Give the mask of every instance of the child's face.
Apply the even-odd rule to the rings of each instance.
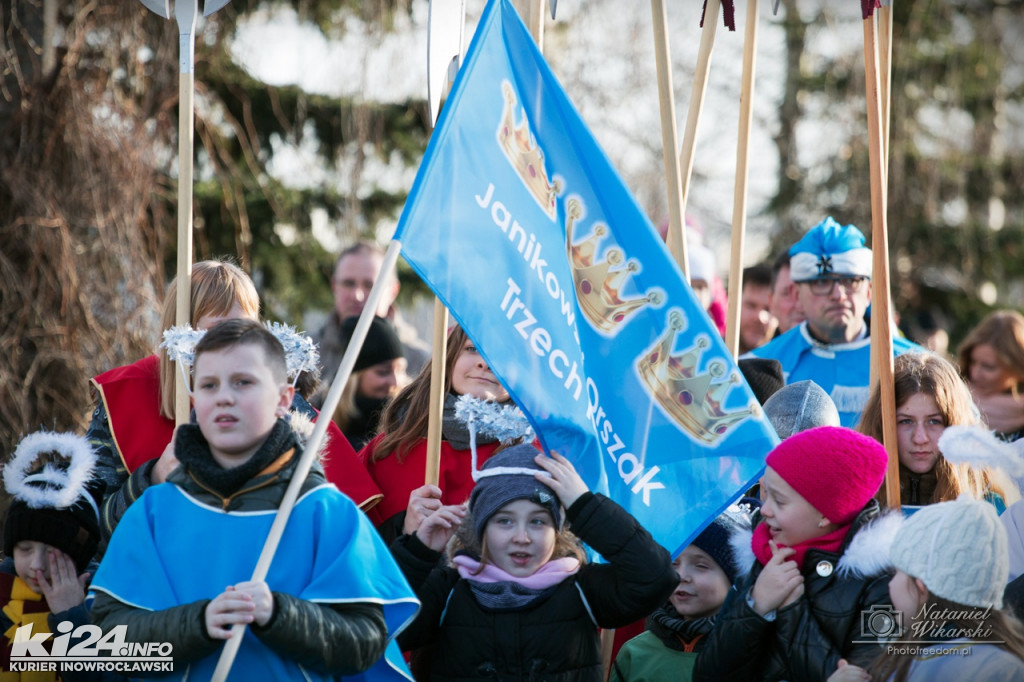
[[[919,611],[922,604],[921,595],[912,576],[902,571],[898,570],[889,583],[889,594],[894,608],[902,612],[906,618],[913,618]]]
[[[198,424],[209,445],[214,458],[223,468],[231,468],[247,462],[263,443],[279,417],[287,413],[294,390],[290,385],[276,381],[265,359],[263,349],[256,344],[244,343],[200,354],[196,361],[195,389],[193,398]]]
[[[708,554],[694,545],[689,545],[673,562],[673,566],[680,578],[680,582],[675,591],[670,597],[670,602],[680,616],[686,619],[694,619],[709,616],[718,612],[724,602],[730,588],[730,583],[725,573],[715,560]]]
[[[485,550],[489,561],[512,576],[525,578],[531,575],[550,560],[554,552],[556,532],[552,515],[543,507],[524,498],[506,504],[489,519],[485,527],[483,539]]]
[[[914,473],[921,474],[932,471],[941,455],[938,447],[938,440],[946,427],[945,419],[932,396],[922,393],[918,393],[909,397],[896,411],[898,458],[901,464]]]
[[[453,391],[461,395],[471,395],[480,399],[501,402],[509,399],[509,394],[499,382],[475,347],[472,341],[467,339],[460,353],[456,359],[451,375],[451,384]]]
[[[823,535],[831,531],[831,527],[818,525],[824,517],[815,508],[770,467],[767,468],[760,484],[763,498],[761,513],[771,533],[771,537],[777,545],[792,547],[806,541]]]
[[[16,575],[27,584],[35,593],[41,593],[37,571],[41,571],[44,578],[50,582],[49,565],[49,556],[51,552],[61,553],[57,548],[38,541],[23,540],[15,544],[13,554]]]

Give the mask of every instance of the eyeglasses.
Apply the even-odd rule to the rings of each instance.
[[[868,281],[866,277],[837,277],[835,278],[821,278],[808,281],[803,283],[808,286],[812,294],[819,296],[831,295],[834,291],[834,287],[838,283],[847,295],[858,293],[864,288],[864,284]]]

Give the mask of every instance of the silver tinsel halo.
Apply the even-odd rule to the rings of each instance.
[[[165,349],[170,360],[190,370],[194,362],[195,347],[204,334],[205,330],[196,330],[187,324],[179,326],[173,326],[163,332],[163,340],[160,346]]]
[[[455,418],[473,426],[476,431],[490,436],[506,444],[522,441],[532,441],[535,436],[533,429],[520,409],[512,404],[502,404],[483,400],[467,394],[459,397],[455,404]]]
[[[305,334],[297,332],[295,327],[275,322],[267,322],[264,326],[277,338],[284,348],[286,360],[287,374],[294,380],[303,372],[316,372],[319,360],[318,348],[311,338]]]
[[[310,337],[296,331],[295,327],[275,322],[268,322],[263,325],[278,339],[285,351],[286,368],[288,377],[294,382],[302,371],[315,372],[318,366],[319,356],[317,347]],[[172,326],[164,332],[161,347],[165,349],[170,359],[178,364],[185,376],[190,373],[194,364],[195,348],[205,334],[205,330],[192,329],[190,325]]]

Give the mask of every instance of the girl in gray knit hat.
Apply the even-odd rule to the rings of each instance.
[[[508,680],[576,680],[598,682],[603,680],[599,628],[616,628],[644,617],[669,598],[679,581],[668,554],[630,514],[605,496],[590,492],[570,462],[560,455],[547,456],[530,444],[519,444],[490,457],[481,468],[468,505],[445,505],[426,518],[413,534],[400,536],[392,545],[391,552],[423,604],[415,620],[397,639],[403,651],[433,645],[427,676],[433,680],[503,679]],[[608,560],[605,564],[587,563],[576,536]],[[446,548],[448,562],[439,566]]]
[[[895,537],[889,555],[897,571],[888,586],[893,608],[887,611],[879,610],[866,617],[864,628],[887,629],[892,637],[866,672],[854,666],[841,666],[829,681],[864,679],[922,682],[947,680],[1024,681],[1024,629],[1019,621],[1001,607],[1008,571],[1007,536],[991,504],[965,498],[926,506],[905,521]]]

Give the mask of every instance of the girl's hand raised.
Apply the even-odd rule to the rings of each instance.
[[[790,558],[796,551],[788,547],[779,548],[772,539],[768,544],[773,555],[757,578],[752,589],[753,610],[762,616],[794,601],[803,595],[803,578],[796,563]]]
[[[420,541],[425,545],[435,551],[439,552],[443,551],[448,541],[454,534],[464,518],[467,510],[465,504],[461,505],[452,505],[440,507],[426,518],[415,532]]]
[[[550,457],[540,454],[535,457],[535,462],[550,474],[550,477],[535,473],[535,478],[549,487],[554,491],[565,508],[569,508],[580,496],[589,491],[589,489],[569,460],[556,452],[552,452]]]

